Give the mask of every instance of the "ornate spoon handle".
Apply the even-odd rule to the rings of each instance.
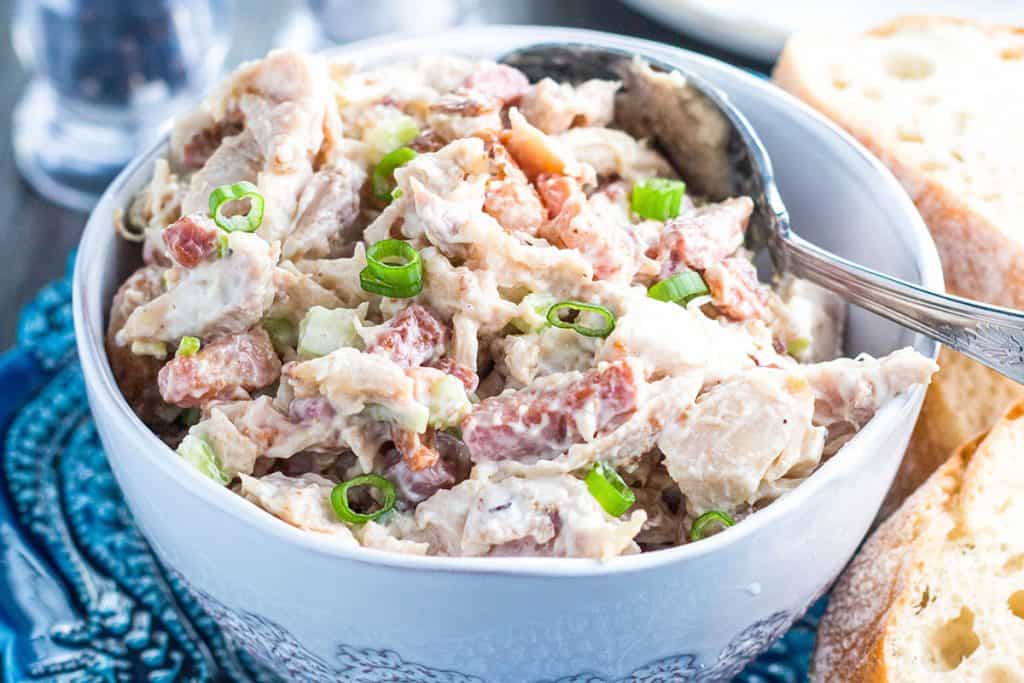
[[[1024,312],[1013,311],[931,291],[850,262],[812,244],[791,232],[777,242],[785,271],[809,280],[842,296],[846,300],[932,338],[1020,383],[1024,383]]]

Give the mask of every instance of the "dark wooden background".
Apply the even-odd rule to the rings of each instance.
[[[67,258],[79,239],[87,215],[58,207],[39,196],[21,179],[15,167],[11,145],[12,111],[28,77],[15,57],[11,43],[13,0],[0,0],[0,351],[13,343],[19,309],[45,284],[61,275]],[[528,23],[582,27],[633,35],[686,47],[742,63],[709,47],[658,24],[615,0],[480,0],[479,17],[489,23]],[[297,0],[236,0],[235,35],[247,37],[244,41],[235,40],[228,58],[229,67],[241,60],[258,57],[272,47],[278,30],[297,6]]]

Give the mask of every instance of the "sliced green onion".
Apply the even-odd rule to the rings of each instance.
[[[787,353],[793,357],[797,357],[804,353],[811,345],[811,340],[805,337],[799,337],[791,340],[787,343]]]
[[[546,315],[552,305],[557,303],[557,299],[552,295],[544,293],[530,293],[524,297],[518,306],[518,313],[510,322],[515,328],[524,333],[538,332],[548,325]]]
[[[724,529],[733,526],[735,522],[732,517],[723,511],[711,510],[700,515],[692,524],[690,535],[692,541],[697,541],[703,539],[706,535],[705,531],[710,524],[717,523],[721,524]]]
[[[362,524],[370,521],[374,521],[393,509],[396,501],[396,491],[394,485],[387,479],[378,475],[366,474],[354,478],[335,486],[330,495],[331,504],[338,518],[345,522],[352,524]],[[383,501],[379,509],[371,513],[358,513],[352,510],[348,501],[348,493],[349,489],[360,486],[371,486],[377,489],[383,496]]]
[[[386,118],[378,122],[364,133],[363,140],[376,154],[378,158],[400,147],[407,145],[416,139],[421,133],[415,119],[407,115],[399,114],[399,115]]]
[[[225,258],[230,255],[229,239],[227,234],[222,234],[218,236],[217,247],[217,254],[218,258]]]
[[[619,517],[631,508],[636,503],[636,498],[633,492],[614,469],[600,462],[596,462],[586,476],[585,483],[590,493],[611,516]]]
[[[409,162],[417,156],[415,151],[407,147],[400,147],[385,155],[373,170],[372,179],[372,187],[375,198],[383,202],[389,202],[393,199],[392,194],[396,187],[393,175],[395,170]]]
[[[370,247],[366,254],[368,265],[360,272],[360,284],[365,291],[393,298],[410,298],[422,292],[422,262],[419,253],[408,243],[400,240],[388,239],[376,243]]]
[[[209,211],[215,223],[226,232],[253,232],[258,229],[262,221],[264,213],[264,199],[256,186],[249,182],[242,182],[220,186],[213,190],[209,197]],[[245,215],[223,216],[223,210],[229,202],[244,200],[248,199],[250,203],[249,211]]]
[[[635,182],[632,190],[631,201],[631,207],[634,212],[644,218],[663,221],[678,216],[682,199],[686,189],[685,183],[678,180],[659,178],[649,178]]]
[[[198,352],[201,346],[201,342],[197,337],[191,336],[183,336],[180,341],[176,353],[176,357],[186,357],[191,356]]]
[[[657,282],[648,289],[648,297],[661,301],[678,303],[684,305],[696,297],[707,295],[710,291],[701,275],[695,271],[688,270]]]
[[[616,320],[613,313],[608,309],[600,305],[574,301],[561,301],[549,307],[546,317],[549,324],[558,328],[571,329],[584,336],[605,338],[615,329]],[[599,327],[591,327],[578,322],[579,316],[585,313],[593,313],[602,318],[603,325]],[[577,320],[569,321],[562,320],[560,315],[563,310],[574,311],[578,313]]]
[[[224,471],[219,459],[210,444],[203,437],[192,434],[188,434],[177,448],[177,453],[186,461],[204,475],[222,485],[227,485],[231,479]]]

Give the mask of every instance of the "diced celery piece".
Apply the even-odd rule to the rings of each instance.
[[[537,332],[548,325],[547,316],[548,311],[558,300],[554,296],[544,293],[530,293],[519,303],[517,315],[510,321],[514,327],[524,333]]]
[[[417,433],[421,433],[426,431],[429,421],[430,413],[428,407],[418,403],[416,403],[407,410],[395,413],[394,418],[396,424],[403,429]]]
[[[329,309],[319,306],[311,307],[299,325],[299,337],[297,351],[300,359],[310,359],[326,355],[340,348],[349,347],[358,347],[360,340],[355,327],[355,321],[359,320],[360,312],[355,309]]]
[[[463,383],[454,376],[448,375],[433,384],[430,391],[429,403],[430,425],[436,428],[441,429],[458,424],[471,408],[471,404]]]
[[[806,352],[810,347],[812,342],[810,338],[804,337],[797,337],[790,340],[787,345],[787,353],[797,359],[802,359]]]
[[[406,410],[397,412],[386,406],[379,404],[367,404],[364,409],[363,415],[375,421],[392,423],[404,430],[422,434],[427,429],[430,418],[430,410],[427,406],[417,403]]]
[[[219,459],[211,446],[203,437],[193,434],[188,434],[178,447],[177,451],[180,456],[204,475],[222,485],[227,485],[231,479],[223,470]]]
[[[379,159],[390,152],[411,142],[419,136],[420,130],[416,122],[412,117],[402,114],[398,114],[380,121],[364,133],[363,139]]]

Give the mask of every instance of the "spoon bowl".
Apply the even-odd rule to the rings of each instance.
[[[775,183],[770,159],[755,130],[724,93],[695,75],[666,62],[650,58],[640,59],[625,51],[579,43],[541,44],[520,48],[504,55],[499,61],[522,70],[533,82],[545,77],[576,83],[595,78],[622,80],[623,87],[616,100],[615,123],[635,137],[649,139],[660,149],[697,194],[716,202],[737,194],[751,197],[755,206],[746,234],[746,246],[755,252],[768,249],[777,277],[788,272],[838,294],[848,301],[934,339],[1018,382],[1024,383],[1024,313],[929,290],[846,260],[801,238],[791,230],[788,214]]]

